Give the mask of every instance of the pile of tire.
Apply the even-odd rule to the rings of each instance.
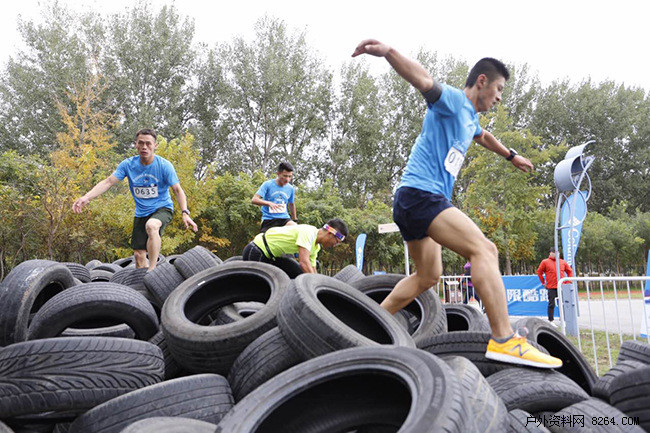
[[[523,368],[486,359],[484,355],[490,334],[485,314],[468,305],[442,305],[434,291],[425,292],[394,317],[379,305],[404,275],[365,276],[349,266],[333,277],[305,273],[293,279],[276,266],[233,258],[223,261],[201,246],[179,255],[163,258],[152,273],[135,268],[132,257],[110,264],[93,261],[83,265],[40,260],[22,262],[0,284],[0,432],[74,433],[343,432],[534,432],[601,431],[642,432],[647,426],[650,347],[638,342],[625,342],[616,369],[599,379],[565,336],[535,318],[522,323],[531,331],[529,337],[540,349],[562,358],[566,365],[558,371]],[[585,426],[574,427],[559,422],[537,423],[540,418],[573,419],[582,414]],[[605,427],[591,424],[591,417],[607,417],[616,422]],[[622,424],[625,417],[639,417],[642,426]]]

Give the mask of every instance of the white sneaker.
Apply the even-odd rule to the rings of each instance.
[[[556,328],[559,327],[553,322],[555,321],[548,321],[548,323],[552,326]]]

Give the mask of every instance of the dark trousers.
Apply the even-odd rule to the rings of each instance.
[[[548,291],[548,320],[552,322],[554,318],[555,300],[557,297],[557,288],[553,289],[554,288],[549,288]]]
[[[287,257],[278,257],[274,259],[268,259],[259,247],[255,243],[251,242],[246,245],[242,253],[242,259],[245,261],[254,261],[268,263],[273,265],[281,269],[292,279],[303,273],[302,269],[295,259]]]

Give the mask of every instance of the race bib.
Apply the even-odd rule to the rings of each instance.
[[[287,205],[284,203],[279,203],[278,205],[275,209],[269,206],[269,213],[275,214],[279,214],[286,213]]]
[[[456,178],[464,161],[464,155],[460,151],[453,147],[452,146],[445,159],[444,164],[445,169],[455,178]]]
[[[156,186],[153,186],[149,187],[134,187],[133,192],[134,190],[134,196],[141,199],[156,198],[158,197],[158,187]]]

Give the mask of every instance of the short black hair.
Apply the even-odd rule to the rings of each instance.
[[[155,131],[155,130],[148,128],[143,128],[145,129],[141,129],[135,133],[135,141],[137,141],[139,135],[149,135],[153,137],[155,142],[157,139],[157,134]]]
[[[472,88],[480,75],[485,74],[490,82],[500,76],[504,77],[506,81],[510,78],[510,74],[505,64],[498,60],[493,58],[486,57],[478,61],[471,70],[466,80],[465,87]]]
[[[348,234],[348,228],[344,221],[339,218],[334,218],[327,221],[326,224],[335,229],[347,238]]]
[[[278,173],[285,171],[289,172],[293,172],[294,170],[294,168],[291,163],[287,162],[288,161],[282,161],[278,166]]]

